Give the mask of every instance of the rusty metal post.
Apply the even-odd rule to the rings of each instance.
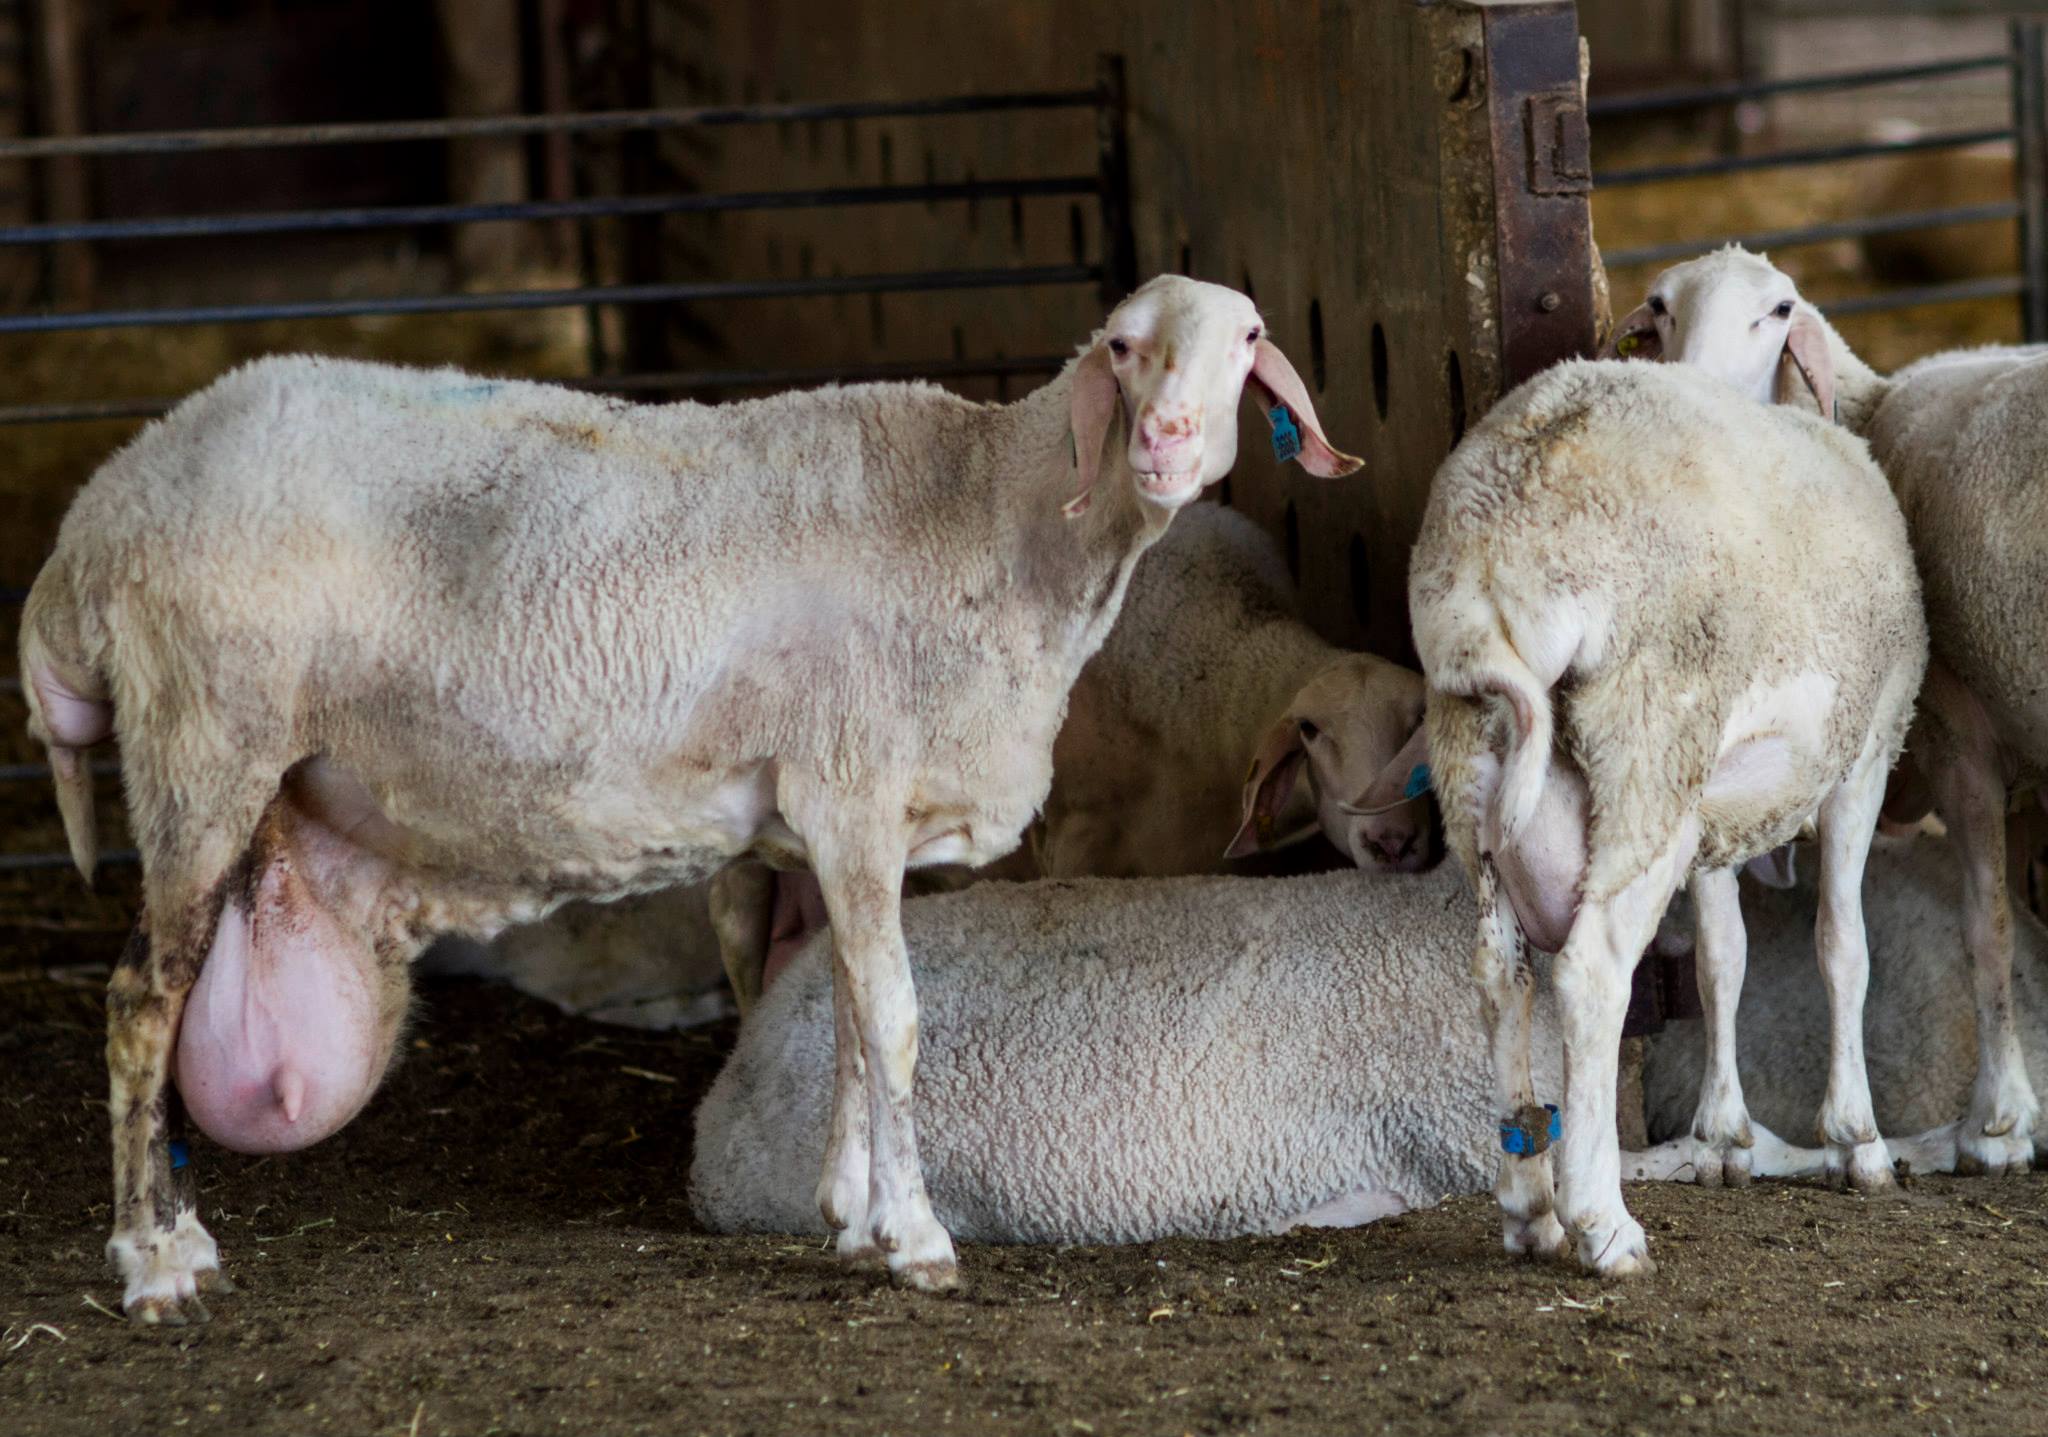
[[[1549,3],[1482,6],[1486,95],[1491,137],[1502,390],[1506,390],[1558,360],[1590,353],[1595,339],[1589,196],[1592,188],[1589,135],[1580,79],[1576,12],[1571,0]]]
[[[2034,344],[2048,339],[2048,73],[2044,73],[2044,23],[2037,20],[2014,20],[2009,27],[2014,66],[2011,85],[2016,167],[2015,194],[2020,203],[2019,232],[2024,287],[2021,294],[2024,341]]]
[[[1097,107],[1098,171],[1100,190],[1102,295],[1106,310],[1137,287],[1137,268],[1131,213],[1124,60],[1121,55],[1105,54],[1098,57]]]

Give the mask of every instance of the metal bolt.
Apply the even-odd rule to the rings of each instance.
[[[1556,311],[1561,305],[1561,297],[1555,292],[1547,291],[1540,296],[1538,303],[1539,307],[1543,312],[1548,313]]]

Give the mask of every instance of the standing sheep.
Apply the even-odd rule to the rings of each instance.
[[[1820,1119],[1831,1173],[1868,1191],[1891,1181],[1864,1074],[1861,1010],[1867,963],[1859,891],[1863,859],[1926,660],[1918,591],[1898,509],[1860,442],[1808,414],[1755,406],[1711,377],[1665,366],[1570,362],[1511,392],[1437,471],[1412,561],[1409,602],[1429,693],[1428,744],[1449,843],[1473,878],[1482,915],[1474,960],[1494,1059],[1504,1152],[1498,1189],[1509,1251],[1557,1251],[1571,1235],[1583,1265],[1613,1277],[1651,1270],[1645,1236],[1621,1201],[1614,1105],[1617,1051],[1632,973],[1676,887],[1689,880],[1699,917],[1699,976],[1717,1061],[1701,1094],[1694,1131],[1735,1182],[1751,1172],[1751,1138],[1731,1051],[1745,940],[1734,869],[1818,821],[1823,897],[1814,935],[1833,1004],[1830,1080]],[[1546,1116],[1528,1074],[1529,976],[1523,940],[1552,952],[1566,1055],[1560,1169],[1553,1201]]]
[[[23,614],[22,663],[34,734],[49,747],[75,856],[91,867],[83,748],[117,732],[144,871],[144,913],[110,985],[108,1045],[116,1186],[110,1252],[125,1280],[124,1307],[145,1323],[203,1317],[219,1258],[196,1214],[192,1169],[168,1158],[172,1067],[185,1110],[216,1140],[251,1151],[299,1148],[347,1122],[382,1078],[405,1005],[405,963],[438,931],[492,932],[566,902],[698,881],[743,852],[807,864],[818,876],[835,935],[836,1099],[819,1201],[847,1256],[882,1254],[900,1281],[937,1288],[957,1281],[952,1244],[926,1200],[911,1115],[918,1023],[897,910],[905,866],[988,861],[1011,849],[1048,787],[1051,747],[1072,681],[1112,624],[1132,565],[1179,509],[1232,467],[1240,391],[1293,412],[1305,467],[1332,476],[1358,467],[1324,440],[1303,387],[1242,294],[1170,275],[1139,289],[1055,381],[1009,407],[976,405],[927,385],[861,385],[714,408],[687,403],[641,408],[546,386],[303,358],[254,363],[188,400],[104,465],[74,503]]]
[[[1867,440],[1902,509],[1923,584],[1931,658],[1902,773],[1887,804],[1888,816],[1905,822],[1936,808],[1964,853],[1963,939],[1976,972],[1979,1076],[1956,1136],[1964,1169],[1995,1174],[2028,1170],[2040,1107],[2015,1032],[2011,1002],[2012,934],[2007,874],[2005,812],[2009,793],[2048,777],[2048,493],[2038,480],[2048,465],[2048,353],[2038,348],[1986,348],[1935,354],[1886,378],[1872,371],[1770,261],[1732,246],[1666,271],[1652,284],[1647,301],[1617,327],[1618,346],[1704,369],[1760,401],[1800,396],[1791,374],[1803,375],[1821,409]]]
[[[1341,853],[1363,867],[1413,871],[1436,858],[1430,799],[1423,795],[1382,813],[1358,814],[1355,799],[1391,767],[1405,780],[1420,759],[1421,675],[1378,658],[1333,647],[1302,623],[1278,547],[1267,533],[1229,508],[1191,505],[1136,566],[1111,634],[1077,679],[1055,747],[1053,784],[1028,846],[984,871],[924,870],[907,879],[906,893],[934,880],[949,888],[978,877],[1173,875],[1220,871],[1237,858],[1321,830]],[[574,1011],[650,1025],[714,1017],[722,970],[746,1013],[765,980],[823,921],[812,876],[741,860],[709,882],[609,904],[570,904],[538,924],[507,931],[489,946],[453,939],[431,954],[442,970],[501,977]]]

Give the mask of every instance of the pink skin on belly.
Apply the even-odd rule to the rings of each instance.
[[[347,845],[279,803],[280,822],[266,823],[257,847],[257,880],[225,902],[212,945],[186,1005],[175,1055],[174,1077],[190,1118],[213,1140],[234,1151],[269,1154],[303,1148],[337,1131],[366,1104],[388,1065],[396,1024],[378,997],[378,966],[366,943],[316,895],[313,877],[353,878]]]
[[[762,986],[763,992],[802,948],[811,936],[829,925],[821,890],[815,876],[807,871],[778,871],[773,874],[774,883],[769,945],[763,967]]]

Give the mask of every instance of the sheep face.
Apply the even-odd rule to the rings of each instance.
[[[1763,257],[1733,245],[1665,270],[1652,284],[1645,302],[1616,325],[1602,356],[1655,359],[1688,364],[1717,376],[1758,401],[1768,403],[1785,398],[1780,367],[1789,360],[1826,415],[1833,416],[1833,379],[1824,326],[1817,311],[1800,297],[1792,280]]]
[[[1238,403],[1249,382],[1255,399],[1270,418],[1279,407],[1287,412],[1274,420],[1277,433],[1285,430],[1305,469],[1327,478],[1352,473],[1362,462],[1333,448],[1325,438],[1301,380],[1280,350],[1265,338],[1261,317],[1249,298],[1225,287],[1167,274],[1151,280],[1118,305],[1075,370],[1072,397],[1075,458],[1081,485],[1069,513],[1084,510],[1112,419],[1121,416],[1125,459],[1142,502],[1171,511],[1184,505],[1231,470],[1236,460]]]

